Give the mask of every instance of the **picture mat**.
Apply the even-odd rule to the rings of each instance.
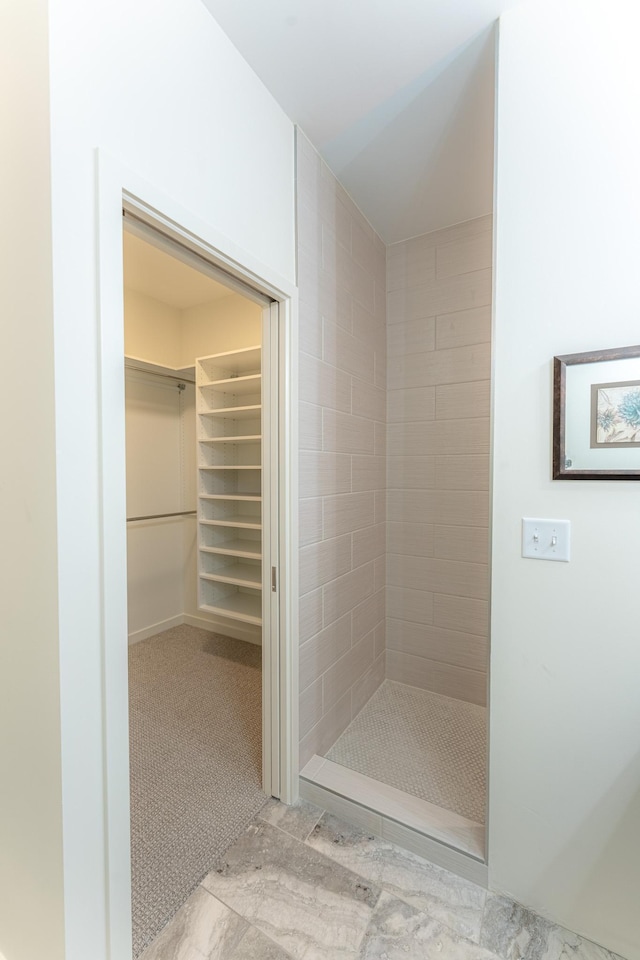
[[[575,470],[640,470],[640,448],[626,444],[621,447],[610,446],[591,448],[591,387],[594,382],[622,382],[640,379],[640,357],[628,359],[567,365],[566,371],[565,424],[565,458],[572,461],[571,466],[564,468],[568,472]]]
[[[636,425],[632,425],[620,415],[619,404],[631,395],[631,399],[637,400],[640,395],[640,379],[630,381],[616,381],[608,383],[593,383],[591,389],[591,448],[606,447],[610,449],[616,447],[631,448],[640,446],[640,415]],[[608,429],[602,426],[601,417],[611,414],[611,425]],[[635,410],[640,413],[640,402],[636,402],[633,406]],[[607,438],[617,436],[616,440]]]

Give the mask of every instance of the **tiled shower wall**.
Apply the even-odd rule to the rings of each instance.
[[[302,133],[297,135],[299,337],[300,341],[299,391],[300,397],[300,759],[302,767],[314,753],[325,753],[385,677],[385,475],[386,331],[385,247]]]
[[[485,217],[393,245],[387,249],[388,372],[387,429],[387,677],[448,696],[478,703],[485,703],[488,621],[489,439],[492,228],[491,217]]]

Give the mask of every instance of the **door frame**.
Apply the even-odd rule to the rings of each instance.
[[[279,375],[273,389],[277,391],[278,442],[270,457],[278,472],[277,522],[278,586],[271,609],[272,620],[279,621],[279,635],[263,659],[263,702],[270,732],[268,755],[264,764],[264,788],[287,804],[298,797],[298,475],[297,288],[243,250],[209,224],[102,151],[97,151],[98,181],[98,277],[99,407],[101,576],[101,641],[103,662],[106,886],[110,955],[118,960],[130,950],[131,924],[128,679],[124,398],[123,207],[135,212],[135,216],[190,249],[227,275],[272,300],[268,326],[274,325]]]

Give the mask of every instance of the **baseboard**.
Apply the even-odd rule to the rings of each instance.
[[[167,619],[133,632],[129,634],[128,639],[129,645],[133,645],[159,633],[177,626],[179,626],[186,622],[183,613],[172,618]]]
[[[185,614],[183,618],[183,623],[196,627],[218,633],[237,639],[257,645],[262,646],[262,639],[261,628],[249,625],[244,625],[232,620],[223,618],[206,618]]]
[[[188,614],[181,614],[171,618],[158,622],[129,634],[128,639],[128,644],[133,645],[150,637],[177,626],[185,624],[218,633],[260,646],[262,645],[262,637],[260,628],[249,625],[245,625],[223,618],[209,618],[193,616]]]
[[[463,878],[471,881],[485,888],[488,886],[488,869],[486,864],[473,857],[436,840],[422,833],[381,814],[373,809],[319,785],[300,776],[300,797],[365,831],[395,844]]]

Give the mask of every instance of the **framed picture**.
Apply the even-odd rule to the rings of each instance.
[[[553,479],[614,480],[640,480],[640,345],[554,357],[553,465]]]

